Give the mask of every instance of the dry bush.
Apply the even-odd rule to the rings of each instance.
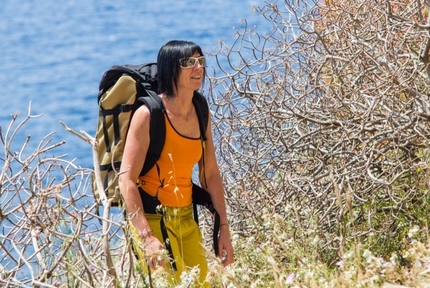
[[[392,252],[399,251],[407,245],[402,239],[413,224],[423,228],[423,237],[427,236],[428,189],[429,137],[429,51],[430,47],[428,1],[395,1],[369,0],[347,1],[304,1],[284,0],[268,3],[255,10],[273,24],[273,29],[265,34],[258,33],[253,26],[238,30],[235,42],[229,47],[222,42],[215,56],[223,73],[211,77],[212,107],[221,165],[235,230],[243,236],[255,235],[259,229],[264,229],[263,211],[279,214],[296,224],[291,227],[302,227],[321,239],[319,246],[320,258],[330,264],[342,257],[344,248],[359,242],[365,243],[377,254],[389,257]]]
[[[20,129],[35,117],[29,108],[28,115],[18,123],[20,113],[13,115],[9,128],[1,127],[0,136],[3,145],[2,166],[0,177],[0,224],[1,228],[0,239],[0,287],[113,287],[117,285],[128,287],[132,283],[138,283],[140,277],[132,265],[130,258],[132,256],[125,237],[127,230],[124,222],[113,218],[107,202],[104,209],[99,209],[90,191],[92,170],[79,167],[71,161],[65,160],[64,155],[55,157],[55,148],[66,143],[52,143],[52,134],[46,135],[32,151],[29,136],[24,143],[15,143]],[[97,211],[103,212],[101,216]]]

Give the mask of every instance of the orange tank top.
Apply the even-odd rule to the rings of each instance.
[[[200,159],[202,155],[202,146],[200,138],[192,138],[181,135],[173,127],[167,115],[165,115],[166,131],[165,143],[160,157],[156,164],[145,176],[140,176],[138,182],[141,188],[150,195],[155,196],[158,189],[158,198],[161,203],[166,206],[177,207],[183,207],[192,203],[192,174],[194,166]],[[157,166],[160,168],[158,173]],[[163,183],[162,187],[159,186]]]

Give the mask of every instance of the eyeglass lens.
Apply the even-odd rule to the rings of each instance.
[[[180,62],[180,66],[183,68],[190,68],[194,67],[197,61],[198,61],[200,65],[204,67],[205,65],[205,57],[203,56],[196,58],[195,57],[183,58],[179,60]]]

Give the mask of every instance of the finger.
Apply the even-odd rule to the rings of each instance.
[[[226,258],[224,264],[224,266],[227,266],[233,263],[234,261],[234,257],[233,253],[227,253]]]
[[[148,257],[147,262],[147,264],[150,269],[154,269],[154,264],[152,260],[152,257]]]
[[[159,268],[165,268],[166,264],[164,260],[160,257],[154,255],[154,256],[149,257],[147,261],[149,267],[153,270],[157,270]]]
[[[222,263],[224,263],[227,259],[227,252],[222,245],[219,249],[219,251],[218,256]]]
[[[221,245],[218,245],[218,257],[221,259],[223,259],[224,255],[225,251],[224,253],[224,249],[223,245],[219,244]]]

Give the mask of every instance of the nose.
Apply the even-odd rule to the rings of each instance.
[[[196,69],[203,68],[204,66],[205,65],[201,65],[200,62],[201,61],[196,61],[196,63],[195,63],[193,68]]]

